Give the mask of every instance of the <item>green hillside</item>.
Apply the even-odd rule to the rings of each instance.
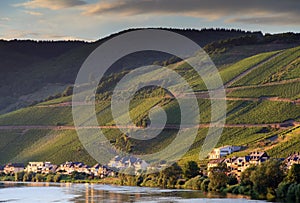
[[[227,40],[209,44],[211,39],[207,39],[208,49],[219,70],[225,86],[227,95],[227,114],[226,125],[219,141],[218,146],[231,144],[244,146],[244,150],[234,155],[245,154],[254,149],[266,150],[270,155],[280,157],[299,149],[299,138],[300,106],[297,102],[300,94],[300,47],[295,41],[287,43],[282,36],[275,38],[277,43],[260,41],[243,42],[244,38],[238,33],[236,40]],[[56,94],[46,101],[40,101],[33,105],[0,115],[0,164],[12,161],[26,162],[32,160],[45,160],[57,163],[69,160],[76,161],[83,161],[89,164],[95,163],[94,159],[90,157],[79,141],[76,132],[73,128],[72,109],[70,105],[71,95]],[[96,99],[96,111],[99,125],[109,127],[102,130],[109,140],[118,150],[131,151],[140,154],[149,154],[163,149],[173,140],[177,133],[176,129],[166,129],[157,137],[146,142],[127,138],[115,126],[110,107],[111,92],[116,84],[132,67],[125,68],[127,63],[136,57],[129,57],[129,61],[125,62],[111,71],[99,84]],[[130,104],[130,115],[133,122],[138,126],[146,126],[149,122],[148,113],[151,108],[158,106],[164,108],[168,116],[167,125],[180,125],[180,113],[178,102],[167,93],[158,88],[148,88],[138,92]],[[72,84],[72,78],[77,73],[73,67],[78,65],[83,58],[82,52],[88,53],[92,50],[93,44],[86,44],[84,50],[80,47],[73,48],[49,60],[30,66],[33,77],[41,78],[43,72],[46,81],[53,83],[64,81],[63,85]],[[165,64],[171,69],[181,74],[199,95],[207,90],[200,77],[196,77],[193,70],[185,63],[168,60]],[[198,160],[199,153],[207,132],[207,127],[201,127],[195,140],[189,152],[182,158],[181,163],[191,159]],[[200,124],[210,124],[211,103],[208,98],[199,96]],[[167,77],[158,70],[154,72],[144,74],[145,78],[156,79]],[[143,83],[142,79],[137,78],[134,82],[138,84]],[[154,57],[146,63],[154,62],[158,57]],[[20,80],[30,75],[23,75]],[[59,71],[61,76],[56,76]],[[43,67],[40,71],[37,67]],[[88,119],[91,115],[85,115]],[[45,82],[41,81],[42,87]],[[120,115],[121,120],[124,115]]]

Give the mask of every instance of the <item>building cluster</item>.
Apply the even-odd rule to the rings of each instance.
[[[115,176],[117,171],[131,167],[134,168],[135,172],[137,173],[141,171],[147,170],[150,165],[145,161],[141,159],[135,157],[127,156],[128,157],[115,156],[107,165],[96,164],[91,167],[81,162],[66,162],[59,165],[52,164],[51,162],[29,162],[27,166],[21,163],[9,163],[4,166],[0,166],[0,173],[11,174],[17,173],[23,171],[28,173],[32,172],[33,173],[39,173],[43,174],[56,173],[68,175],[72,174],[73,172],[84,173],[90,175],[97,176],[101,178],[111,176]]]
[[[115,156],[108,164],[109,167],[112,168],[116,168],[120,170],[125,169],[130,167],[134,168],[136,173],[137,173],[140,171],[146,171],[149,166],[149,164],[145,161],[139,158],[134,157],[130,156],[120,157],[122,156]]]
[[[50,162],[29,162],[27,166],[21,163],[10,163],[0,167],[0,173],[11,174],[21,172],[47,174],[53,173],[54,174],[61,174],[70,175],[74,172],[83,173],[101,178],[112,176],[112,177],[116,176],[116,172],[123,169],[132,168],[135,170],[135,174],[139,174],[143,171],[150,170],[158,170],[167,166],[167,162],[163,161],[152,166],[142,159],[130,156],[120,157],[122,156],[117,156],[111,159],[107,165],[96,164],[91,167],[81,162],[66,162],[59,165],[55,165]],[[246,156],[234,157],[225,157],[234,152],[241,150],[241,147],[235,146],[225,146],[213,150],[209,155],[210,160],[207,165],[207,171],[210,171],[211,168],[219,166],[221,164],[225,164],[229,170],[228,175],[234,175],[239,179],[242,172],[252,165],[256,166],[270,159],[266,152],[260,151],[254,151]],[[300,152],[291,154],[286,158],[282,160],[285,166],[288,170],[294,164],[300,164]]]
[[[212,167],[216,167],[220,165],[221,164],[225,164],[229,170],[228,175],[233,175],[237,177],[238,179],[241,177],[241,173],[251,166],[256,166],[266,161],[270,158],[266,152],[260,151],[254,151],[249,154],[245,156],[238,157],[234,157],[226,158],[225,156],[221,155],[222,152],[216,155],[215,154],[214,152],[218,152],[221,150],[217,149],[214,149],[212,153],[217,157],[221,157],[222,158],[212,159],[208,162],[207,168],[208,172]],[[279,159],[283,161],[284,166],[288,169],[294,164],[300,164],[300,153],[296,153],[289,155],[287,158]]]
[[[0,173],[11,174],[17,173],[22,171],[28,173],[32,172],[33,173],[48,174],[52,173],[53,174],[59,174],[70,175],[74,172],[83,173],[90,175],[96,176],[102,178],[110,176],[115,176],[115,172],[111,169],[108,167],[103,165],[97,164],[91,167],[81,162],[66,162],[59,165],[51,164],[51,162],[29,162],[27,166],[21,163],[11,163],[7,164],[3,167],[0,167]]]

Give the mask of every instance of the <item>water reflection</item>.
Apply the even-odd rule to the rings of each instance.
[[[241,196],[232,196],[234,195],[222,196],[220,194],[208,193],[203,193],[199,191],[185,190],[174,190],[154,188],[134,187],[93,184],[75,184],[67,183],[63,184],[47,183],[24,183],[6,182],[4,183],[0,183],[0,202],[65,202],[86,203],[109,202],[117,203],[122,202],[161,202],[165,203],[170,202],[223,202],[228,203],[261,202],[263,201],[251,201],[246,199]]]

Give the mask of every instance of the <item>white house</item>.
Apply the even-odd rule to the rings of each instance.
[[[233,153],[234,152],[241,150],[241,147],[239,146],[224,146],[222,147],[221,147],[213,149],[211,153],[209,153],[209,159],[219,159],[225,156]]]
[[[26,168],[25,169],[26,172],[41,173],[42,170],[45,165],[44,166],[44,162],[29,162]]]

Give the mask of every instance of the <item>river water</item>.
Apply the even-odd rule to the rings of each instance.
[[[44,183],[27,183],[5,182],[0,182],[0,202],[22,202],[26,203],[43,202],[74,202],[79,203],[114,202],[118,203],[121,202],[143,202],[147,203],[156,202],[166,203],[173,202],[180,202],[221,203],[244,203],[249,202],[256,203],[260,203],[264,201],[249,200],[240,196],[234,196],[230,195],[224,196],[220,196],[219,194],[205,193],[199,191],[187,190],[180,190],[139,187],[118,186],[95,184],[74,184],[68,183],[64,184]]]

